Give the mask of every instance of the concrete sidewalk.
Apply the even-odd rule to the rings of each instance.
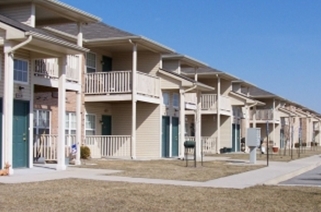
[[[269,167],[259,169],[243,173],[204,182],[189,181],[167,180],[157,179],[137,178],[114,176],[106,176],[109,174],[121,172],[117,170],[95,169],[90,169],[70,167],[65,171],[56,171],[50,167],[35,167],[31,169],[20,169],[15,170],[15,174],[13,176],[5,177],[0,177],[0,183],[23,183],[72,178],[118,182],[141,183],[183,186],[208,187],[217,188],[230,188],[241,189],[257,185],[261,185],[263,184],[270,185],[277,184],[282,181],[286,180],[310,170],[320,165],[321,165],[321,156],[314,156],[293,161],[287,163],[283,162],[271,162]]]

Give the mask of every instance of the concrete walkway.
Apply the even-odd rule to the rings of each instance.
[[[206,187],[219,188],[230,188],[241,189],[257,185],[275,185],[282,181],[284,181],[310,170],[321,165],[321,156],[314,156],[293,161],[287,163],[283,162],[271,162],[269,167],[259,169],[243,173],[204,182],[189,181],[167,180],[157,179],[137,178],[114,176],[106,176],[106,174],[121,172],[117,170],[95,169],[91,169],[68,167],[66,171],[55,171],[51,166],[43,167],[35,167],[31,169],[16,169],[14,175],[7,177],[0,177],[0,183],[23,183],[72,178],[118,182],[141,183],[184,186]]]

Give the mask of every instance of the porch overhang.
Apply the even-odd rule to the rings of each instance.
[[[184,87],[188,89],[192,87],[194,87],[196,88],[192,90],[207,91],[214,91],[215,89],[215,88],[204,84],[191,79],[178,74],[174,72],[167,71],[162,69],[161,68],[158,72],[164,75],[180,82],[182,87]]]
[[[289,110],[285,108],[278,108],[278,109],[280,113],[280,117],[297,117],[298,115],[296,112]]]
[[[36,14],[37,12],[36,21],[38,26],[41,25],[55,24],[62,23],[75,22],[88,23],[92,23],[102,21],[98,16],[93,15],[74,7],[57,0],[1,0],[0,5],[13,4],[34,3],[36,7]]]
[[[107,47],[122,46],[123,50],[131,50],[132,46],[131,42],[137,44],[139,49],[140,48],[163,54],[168,53],[172,53],[175,51],[174,50],[161,44],[142,36],[126,36],[122,37],[115,37],[99,39],[92,39],[88,40],[84,39],[84,42],[87,47]]]
[[[237,104],[240,105],[250,105],[255,104],[257,106],[262,106],[266,105],[265,103],[254,99],[246,96],[242,94],[232,91],[229,94],[229,96],[237,101],[242,102],[244,103],[242,104]]]

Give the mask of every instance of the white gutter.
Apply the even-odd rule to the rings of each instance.
[[[18,49],[26,45],[31,42],[33,37],[32,36],[31,34],[26,40],[21,43],[18,44],[12,48],[8,51],[5,51],[5,53],[9,53],[8,54],[13,52]]]

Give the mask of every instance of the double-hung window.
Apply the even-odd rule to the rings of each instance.
[[[87,73],[91,73],[96,72],[96,54],[92,53],[88,52],[90,53],[87,53],[86,63],[87,69]]]
[[[34,110],[34,133],[35,135],[44,134],[50,134],[50,111],[48,110]]]
[[[75,135],[76,133],[77,126],[76,117],[76,113],[74,112],[66,112],[65,122],[66,120],[65,127],[65,134],[68,135]]]
[[[96,127],[95,129],[96,125],[96,116],[92,114],[87,114],[86,117],[86,135],[95,135]]]
[[[180,104],[179,99],[179,94],[177,93],[173,93],[173,108],[178,109],[179,107],[179,102]]]
[[[169,93],[163,92],[162,97],[163,95],[163,104],[167,107],[169,107],[170,103]]]
[[[14,59],[14,81],[19,82],[27,83],[28,81],[28,62],[26,60]]]

